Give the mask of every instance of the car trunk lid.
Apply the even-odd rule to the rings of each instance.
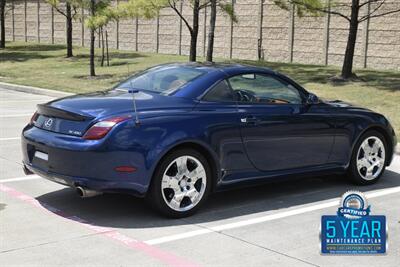
[[[94,119],[94,117],[89,115],[85,115],[56,108],[46,104],[39,104],[37,111],[37,117],[35,118],[34,125],[39,128],[49,131],[71,135],[82,136],[90,124]]]
[[[38,115],[34,124],[37,127],[46,130],[69,135],[82,136],[93,123],[103,118],[129,113],[134,113],[133,96],[125,90],[110,90],[112,91],[97,92],[72,96],[60,99],[44,104],[38,106]],[[175,109],[178,107],[187,107],[186,111],[192,109],[194,104],[193,100],[177,97],[167,96],[147,91],[140,91],[134,94],[138,113],[141,113],[141,117],[150,116],[154,115],[166,109]]]

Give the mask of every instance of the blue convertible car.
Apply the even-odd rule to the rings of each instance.
[[[339,101],[325,101],[308,92],[293,80],[272,70],[249,66],[221,64],[178,63],[157,66],[135,75],[124,81],[111,90],[67,97],[39,105],[29,124],[22,131],[23,166],[27,173],[35,173],[50,180],[75,188],[83,198],[106,192],[121,192],[146,197],[155,208],[171,217],[186,217],[196,211],[207,198],[211,192],[236,186],[286,177],[327,173],[346,173],[357,184],[370,184],[377,181],[392,160],[396,138],[393,128],[385,117],[375,112]]]

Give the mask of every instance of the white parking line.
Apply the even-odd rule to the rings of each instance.
[[[0,138],[0,141],[7,141],[14,140],[18,140],[21,138],[19,137],[9,137],[5,138]]]
[[[287,217],[301,214],[314,211],[337,206],[339,205],[339,198],[335,198],[328,202],[300,208],[259,217],[257,218],[246,219],[241,221],[210,227],[203,226],[205,229],[196,230],[180,234],[177,234],[149,240],[144,242],[147,244],[152,245],[165,243],[178,240],[185,239],[192,237],[225,230],[233,229],[275,220],[280,219]],[[366,198],[373,198],[386,195],[398,193],[400,192],[400,186],[391,188],[379,190],[370,193],[366,193]]]
[[[0,115],[0,118],[5,118],[20,117],[24,117],[31,116],[33,115],[33,111],[32,113],[20,114],[12,114]]]
[[[0,183],[2,183],[17,182],[29,180],[40,179],[41,177],[37,175],[30,175],[28,176],[19,177],[15,178],[5,179],[1,180],[0,178]]]

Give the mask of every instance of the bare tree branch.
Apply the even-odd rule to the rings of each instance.
[[[193,29],[190,25],[186,19],[177,8],[176,6],[176,2],[173,0],[168,0],[169,5],[176,13],[180,18],[180,19],[184,21],[185,24],[189,30],[192,35]]]
[[[361,8],[366,5],[368,4],[375,3],[381,1],[382,1],[382,0],[369,0],[359,5],[359,8]],[[386,0],[383,0],[384,2]]]
[[[395,10],[394,10],[378,14],[370,16],[367,17],[359,21],[360,22],[364,21],[368,19],[379,17],[384,16],[386,15],[395,13],[400,12],[400,8]]]
[[[376,12],[377,11],[382,7],[386,0],[384,0],[378,4],[374,9],[367,14],[363,16],[359,19],[359,23],[360,22],[366,19]]]
[[[5,10],[5,15],[7,15],[9,11],[13,10],[13,9],[12,5],[10,8],[6,9]]]
[[[60,7],[54,6],[53,7],[57,12],[66,17],[67,17],[66,13],[64,12],[60,9],[58,8]]]
[[[77,6],[72,6],[73,11],[72,18],[74,18],[75,20],[77,13],[78,15],[78,12],[77,8],[78,10]]]
[[[211,2],[210,0],[205,2],[201,5],[199,5],[199,9],[202,9],[208,7],[206,6],[210,6]]]

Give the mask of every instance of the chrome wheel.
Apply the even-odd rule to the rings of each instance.
[[[161,185],[162,195],[165,202],[171,209],[182,212],[190,210],[198,204],[202,198],[205,192],[207,180],[206,177],[206,172],[204,167],[200,161],[194,157],[190,156],[180,156],[171,162],[166,169],[161,180]]]
[[[363,179],[368,180],[372,180],[378,177],[382,171],[384,167],[385,163],[385,147],[382,141],[378,137],[374,136],[370,136],[364,140],[361,144],[357,154],[357,169],[359,174]]]

